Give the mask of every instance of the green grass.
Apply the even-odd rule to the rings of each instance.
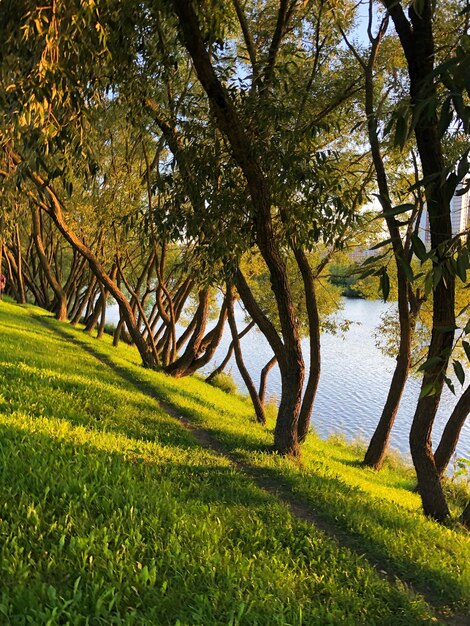
[[[304,447],[301,466],[267,452],[273,434],[254,423],[248,402],[208,385],[195,377],[178,381],[140,367],[137,353],[127,345],[112,349],[109,336],[100,341],[55,320],[35,307],[19,307],[2,301],[0,311],[0,624],[178,624],[183,625],[248,624],[269,625],[380,624],[401,625],[434,623],[433,609],[398,580],[390,583],[378,576],[368,561],[384,562],[392,579],[399,575],[428,587],[440,605],[461,609],[469,608],[469,537],[460,527],[444,528],[422,517],[409,470],[390,465],[380,474],[358,468],[359,451],[343,443],[311,438]],[[294,518],[283,504],[260,489],[222,457],[201,448],[177,420],[166,415],[150,392],[172,404],[179,412],[213,432],[226,448],[261,472],[286,485],[347,539],[353,550],[342,548],[314,527]]]

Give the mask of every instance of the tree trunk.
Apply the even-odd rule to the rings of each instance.
[[[19,297],[19,304],[26,304],[27,301],[25,288],[24,283],[22,265],[22,251],[21,242],[18,223],[15,228],[16,238],[17,260],[18,291]]]
[[[102,287],[102,294],[103,296],[101,304],[101,309],[100,313],[101,313],[96,339],[101,339],[104,333],[106,320],[106,312],[107,298],[107,294]]]
[[[72,326],[76,326],[79,322],[82,316],[84,310],[88,303],[90,299],[96,283],[96,279],[93,275],[90,279],[86,292],[83,297],[79,305],[74,313],[70,323]]]
[[[68,312],[66,296],[61,284],[53,272],[45,252],[42,236],[42,227],[39,209],[35,204],[31,209],[33,229],[33,234],[36,247],[43,271],[49,284],[51,285],[57,300],[57,304],[55,308],[55,318],[61,321],[66,321]]]
[[[386,5],[392,17],[407,60],[410,83],[411,104],[415,111],[424,105],[415,122],[414,131],[421,162],[424,180],[431,181],[425,188],[431,235],[431,246],[435,252],[434,269],[436,276],[442,275],[433,288],[433,327],[427,359],[438,358],[439,362],[425,370],[421,390],[410,433],[411,452],[418,479],[418,488],[422,501],[425,514],[440,522],[450,515],[432,451],[431,433],[444,382],[444,378],[452,349],[455,325],[455,275],[446,271],[447,248],[452,235],[449,192],[446,184],[436,184],[435,177],[442,178],[445,169],[440,140],[439,123],[434,109],[424,106],[428,103],[437,101],[436,86],[431,76],[434,68],[434,41],[432,27],[433,10],[431,0],[424,0],[418,14],[412,4],[409,9],[410,23],[404,14],[400,3],[386,0]]]
[[[157,366],[158,362],[151,350],[138,331],[132,310],[127,299],[115,282],[105,271],[96,257],[92,252],[67,225],[63,217],[60,201],[51,186],[35,173],[31,172],[30,175],[33,181],[37,184],[39,188],[46,192],[50,200],[50,206],[40,201],[41,208],[49,214],[59,230],[70,244],[78,250],[87,260],[94,274],[101,283],[106,286],[118,304],[122,316],[125,320],[129,331],[142,359],[143,365],[146,367],[153,368]]]
[[[248,390],[255,411],[256,417],[258,422],[264,425],[266,424],[266,420],[262,404],[258,395],[252,379],[244,363],[239,337],[234,314],[233,302],[234,300],[232,285],[227,285],[228,297],[228,320],[231,332],[236,362],[243,380]]]
[[[218,367],[217,367],[206,377],[205,381],[209,383],[217,376],[222,373],[229,362],[233,354],[234,348],[234,344],[233,340],[232,340],[227,351],[226,355]],[[238,333],[239,340],[243,338],[255,325],[254,321],[251,321],[243,330]]]
[[[172,363],[166,368],[166,372],[177,378],[185,376],[192,363],[197,357],[201,342],[204,336],[207,320],[209,300],[209,290],[207,287],[199,291],[199,304],[195,316],[195,329],[184,352],[176,361]]]
[[[261,371],[260,378],[260,382],[258,395],[262,406],[264,406],[265,402],[266,389],[267,379],[268,374],[277,362],[276,356],[273,356],[266,364]]]
[[[383,31],[381,31],[373,43],[368,63],[363,66],[365,77],[365,109],[367,117],[369,140],[384,217],[391,239],[397,273],[398,293],[398,305],[400,332],[400,339],[396,365],[384,407],[379,421],[368,447],[363,463],[377,470],[381,469],[388,446],[391,432],[398,410],[409,372],[411,360],[411,345],[417,311],[410,312],[410,299],[411,287],[404,269],[403,264],[408,263],[405,253],[398,224],[394,216],[388,215],[392,209],[387,176],[381,152],[377,129],[377,121],[374,103],[374,87],[373,70]]]
[[[320,377],[321,363],[320,326],[320,321],[317,304],[314,277],[307,257],[303,249],[295,248],[294,253],[298,266],[302,276],[306,301],[306,308],[308,317],[309,337],[310,352],[309,375],[303,399],[299,417],[298,428],[298,433],[299,443],[305,442],[310,426],[311,415]]]
[[[458,401],[443,431],[440,442],[434,454],[434,459],[438,473],[442,478],[455,451],[459,438],[461,430],[470,411],[470,386],[468,386]]]
[[[113,339],[113,346],[116,347],[119,345],[119,340],[120,342],[121,335],[125,322],[123,318],[121,316],[114,332]]]
[[[178,377],[190,375],[208,363],[217,349],[223,334],[224,325],[227,318],[227,295],[222,304],[216,326],[204,336],[201,338],[198,330],[199,322],[196,323],[196,328],[184,354],[173,364],[166,368],[174,375],[173,371],[178,371]],[[193,343],[193,338],[197,335],[197,340]],[[207,307],[204,316],[207,320]],[[178,369],[173,369],[176,362]],[[203,331],[206,324],[205,320],[202,329]]]
[[[263,312],[254,298],[242,272],[238,270],[235,277],[237,290],[248,312],[268,341],[280,365],[281,379],[281,400],[276,421],[274,446],[281,454],[290,454],[297,457],[300,453],[298,442],[297,427],[300,408],[302,387],[299,383],[298,374],[294,369],[289,377],[289,366],[284,345],[271,322]]]
[[[94,305],[93,309],[89,317],[87,318],[85,327],[84,332],[91,333],[93,332],[98,322],[102,308],[103,296],[103,289],[100,283],[98,283],[99,291],[100,289],[100,294]]]
[[[282,390],[280,406],[274,434],[274,446],[281,454],[299,455],[297,429],[300,410],[305,367],[303,362],[299,331],[285,265],[276,246],[275,235],[271,214],[272,200],[268,183],[252,148],[252,139],[247,133],[231,98],[216,75],[199,26],[199,19],[191,4],[185,0],[173,0],[185,46],[192,58],[199,81],[206,93],[214,113],[219,129],[227,138],[231,146],[235,160],[241,169],[245,178],[255,214],[256,242],[269,269],[272,288],[276,301],[282,332],[284,348],[278,357],[281,374]]]

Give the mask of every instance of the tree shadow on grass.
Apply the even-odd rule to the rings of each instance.
[[[469,606],[469,588],[464,576],[460,578],[439,566],[416,561],[408,547],[413,543],[405,541],[402,552],[395,554],[390,550],[390,544],[415,534],[417,526],[416,517],[405,509],[381,499],[374,498],[356,486],[351,486],[339,479],[331,476],[326,477],[316,474],[314,470],[310,471],[306,482],[306,477],[281,468],[263,466],[254,468],[254,473],[287,487],[288,491],[281,494],[286,495],[285,499],[294,503],[303,503],[310,507],[315,516],[327,525],[332,536],[337,538],[340,544],[366,556],[369,562],[393,577],[398,577],[429,597],[436,606]],[[458,561],[458,547],[455,547],[455,556]],[[430,532],[428,539],[432,541]]]
[[[330,526],[330,533],[340,544],[366,556],[378,568],[385,569],[392,577],[397,576],[427,593],[436,605],[468,604],[468,587],[450,572],[435,568],[417,560],[404,549],[399,553],[393,555],[388,544],[390,533],[412,535],[416,532],[416,518],[403,507],[399,512],[394,504],[372,498],[358,487],[351,486],[336,477],[319,475],[312,470],[309,477],[310,484],[305,484],[305,476],[288,470],[284,466],[277,468],[247,468],[254,478],[262,476],[289,489],[282,497],[287,501],[292,498],[302,501],[315,511],[315,516]],[[74,340],[85,350],[110,367],[125,380],[144,393],[158,399],[163,395],[153,383],[136,379],[128,369],[117,364],[113,360],[87,344]],[[229,455],[234,455],[235,448],[242,448],[244,452],[260,451],[260,442],[248,433],[230,433],[225,430],[215,428],[210,431]],[[177,406],[179,397],[188,398],[197,405],[207,408],[206,404],[194,394],[186,391],[176,392],[172,390],[165,395],[165,403],[170,400],[178,412],[200,423],[196,408]],[[359,462],[341,459],[340,463],[359,468]],[[54,323],[55,330],[61,332]]]
[[[0,478],[0,486],[5,504],[2,515],[9,529],[9,537],[19,537],[6,545],[3,555],[5,567],[10,558],[12,567],[0,585],[10,585],[19,601],[34,602],[51,603],[55,597],[73,599],[75,582],[80,577],[80,608],[86,616],[95,614],[97,602],[94,586],[117,589],[118,597],[112,613],[124,617],[131,606],[140,606],[136,614],[142,617],[150,610],[155,623],[174,623],[177,617],[185,623],[194,623],[185,609],[206,594],[221,593],[219,611],[209,623],[228,623],[227,615],[233,606],[238,606],[240,595],[255,607],[259,604],[259,616],[255,623],[286,623],[274,620],[273,603],[275,599],[279,620],[284,615],[282,578],[269,579],[269,603],[251,594],[258,577],[263,575],[263,562],[272,550],[273,563],[279,560],[279,550],[288,549],[288,568],[308,576],[308,568],[312,567],[312,580],[322,579],[331,565],[323,560],[331,552],[335,568],[347,567],[347,561],[340,561],[327,540],[309,542],[301,536],[311,536],[312,528],[290,520],[287,512],[276,500],[231,468],[200,463],[193,465],[157,458],[153,464],[115,450],[104,450],[89,442],[85,444],[11,425],[1,425],[2,448],[12,452]],[[400,625],[425,623],[411,596],[394,587],[371,590],[367,573],[368,590],[400,614]],[[250,557],[261,549],[249,572],[243,564],[229,577],[225,578],[226,550]],[[328,607],[341,605],[341,588],[324,589],[321,597],[311,599],[303,609],[308,620],[309,603]],[[135,562],[155,564],[159,584],[150,586]],[[383,604],[377,616],[371,614],[369,623],[395,624],[395,613],[383,611]],[[28,557],[21,572],[14,567],[17,549],[26,550]],[[216,530],[221,523],[224,527],[220,539],[204,547],[202,539],[209,542],[211,529]],[[347,603],[356,586],[360,603],[361,593],[360,581],[346,586],[344,599]],[[260,523],[266,527],[267,541],[260,532]],[[299,606],[308,599],[299,591]],[[324,624],[323,617],[305,623]],[[169,581],[162,594],[161,580]],[[215,578],[202,572],[219,572]],[[15,499],[9,503],[7,497],[13,493]],[[52,597],[49,590],[52,583],[55,590]],[[295,528],[283,533],[293,523]]]

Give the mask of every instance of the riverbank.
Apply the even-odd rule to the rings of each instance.
[[[379,300],[343,299],[343,307],[335,316],[339,325],[347,320],[351,323],[347,332],[335,334],[321,333],[321,375],[315,401],[311,424],[320,437],[324,438],[334,434],[344,436],[349,441],[369,441],[376,427],[386,400],[396,361],[379,350],[376,345],[376,334],[382,315],[395,309],[395,303],[385,303]],[[420,377],[409,377],[391,435],[391,447],[409,460],[409,430],[420,391]],[[254,381],[258,381],[261,370],[272,356],[272,350],[261,333],[253,329],[241,342],[245,364]],[[462,391],[462,386],[455,380],[456,395],[452,394],[448,388],[444,388],[433,431],[433,443],[437,446],[446,423]],[[230,329],[226,327],[221,343],[213,359],[204,370],[207,374],[223,360],[231,340]],[[470,421],[466,421],[461,432],[456,457],[470,458]],[[276,365],[270,372],[267,383],[267,396],[276,399],[280,397],[281,382],[279,370]],[[240,392],[247,392],[233,357],[225,369],[231,374]],[[108,311],[109,322],[116,323],[119,318],[117,306],[109,306]],[[244,312],[236,306],[237,326],[242,329],[245,325]],[[309,354],[309,341],[305,338],[302,343],[303,352],[308,372]]]
[[[344,442],[311,437],[304,446],[301,464],[271,454],[272,431],[255,424],[249,404],[193,378],[176,381],[160,373],[141,369],[137,353],[126,345],[113,350],[107,338],[102,342],[53,319],[39,309],[0,303],[0,328],[2,385],[0,403],[1,453],[0,494],[1,508],[0,614],[14,624],[104,623],[115,624],[379,624],[401,625],[435,623],[435,619],[459,623],[459,616],[470,606],[470,535],[457,524],[448,529],[422,517],[411,469],[390,461],[380,474],[359,467],[360,451]],[[455,513],[463,504],[455,493],[450,501]]]

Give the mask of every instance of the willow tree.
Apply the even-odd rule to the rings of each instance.
[[[326,132],[322,140],[314,141],[313,137],[331,112],[339,109],[354,91],[355,85],[331,79],[328,92],[314,93],[313,85],[320,85],[325,76],[332,35],[325,28],[325,4],[319,3],[313,15],[297,3],[281,2],[278,8],[273,2],[258,8],[251,4],[243,8],[236,1],[223,19],[220,6],[213,7],[217,18],[211,21],[202,9],[185,2],[173,2],[168,5],[176,14],[180,34],[210,108],[211,117],[224,142],[223,180],[228,168],[234,172],[232,180],[237,180],[238,198],[230,212],[245,216],[246,248],[256,245],[268,269],[279,322],[280,334],[259,305],[239,267],[235,271],[234,282],[247,310],[269,342],[278,361],[281,373],[282,392],[275,434],[275,447],[282,453],[298,454],[298,442],[304,438],[307,431],[319,373],[319,327],[313,271],[309,264],[307,252],[321,237],[332,240],[352,216],[353,195],[347,184],[341,187],[338,161],[332,151],[320,150],[319,146],[331,148],[337,135]],[[290,248],[301,275],[310,325],[311,357],[310,376],[304,391],[305,366],[301,350],[299,322],[285,255],[286,248]],[[249,63],[237,82],[236,67],[246,53]],[[238,263],[227,246],[222,252],[236,268]],[[294,96],[290,90],[299,79],[301,87]],[[303,47],[302,34],[308,33],[310,42]],[[220,237],[226,232],[219,232],[218,247],[224,247]],[[230,57],[233,48],[238,50],[240,56]],[[312,105],[317,94],[317,109]]]
[[[384,0],[384,4],[394,24],[406,59],[409,79],[410,128],[414,134],[420,159],[429,220],[432,251],[429,255],[433,263],[433,283],[432,287],[433,309],[433,325],[427,360],[425,364],[421,390],[410,433],[410,444],[412,456],[418,479],[418,486],[425,513],[438,520],[443,520],[450,515],[433,454],[431,440],[432,429],[453,347],[455,328],[455,270],[452,263],[454,253],[450,203],[459,182],[467,170],[465,154],[456,173],[446,167],[443,151],[442,129],[450,123],[449,114],[455,101],[449,96],[443,115],[438,116],[439,91],[435,68],[435,38],[434,29],[436,5],[428,0],[410,3],[407,16],[400,2]]]

